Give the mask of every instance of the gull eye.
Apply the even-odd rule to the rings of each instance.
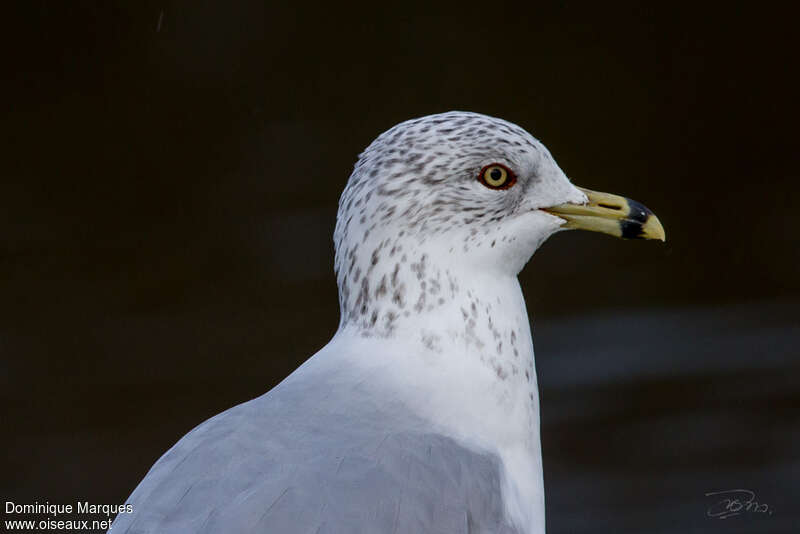
[[[512,171],[503,165],[498,163],[493,163],[482,168],[479,175],[479,181],[484,185],[492,189],[500,190],[509,188],[516,183],[516,176]]]

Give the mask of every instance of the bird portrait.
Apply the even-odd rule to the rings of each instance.
[[[196,427],[158,460],[127,501],[134,513],[118,515],[110,534],[279,532],[284,533],[544,533],[545,513],[538,391],[531,330],[517,275],[548,236],[565,229],[583,229],[625,238],[665,240],[665,232],[657,217],[642,204],[623,197],[575,187],[542,144],[521,127],[501,119],[470,112],[449,112],[406,121],[382,133],[360,156],[340,198],[334,240],[341,321],[331,341],[267,394],[223,412]]]

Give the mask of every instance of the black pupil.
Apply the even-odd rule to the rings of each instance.
[[[495,168],[490,171],[490,175],[491,179],[495,181],[499,181],[502,178],[503,174],[502,170],[498,169],[499,168]]]

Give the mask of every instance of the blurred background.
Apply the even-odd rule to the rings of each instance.
[[[5,13],[0,201],[0,394],[3,431],[0,486],[2,501],[122,503],[157,458],[188,430],[215,413],[266,392],[329,340],[339,322],[331,240],[338,198],[359,152],[377,135],[401,120],[453,109],[478,111],[516,122],[543,141],[575,184],[640,200],[658,214],[667,231],[667,244],[620,241],[597,234],[563,233],[546,242],[520,276],[534,327],[541,398],[548,532],[796,532],[800,519],[800,279],[796,14],[766,6],[654,5],[560,2],[519,6],[480,2],[415,8],[404,4],[246,2],[25,2]],[[750,488],[770,512],[748,512],[723,520],[707,517],[718,499],[707,492]]]

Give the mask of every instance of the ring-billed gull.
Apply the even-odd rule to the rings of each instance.
[[[660,222],[648,209],[633,200],[574,187],[543,145],[523,129],[503,120],[469,112],[451,112],[403,122],[379,136],[360,156],[341,197],[334,236],[341,317],[338,331],[329,343],[267,394],[217,415],[192,430],[158,460],[127,501],[134,511],[117,516],[112,533],[447,533],[537,533],[545,531],[537,381],[529,322],[517,275],[544,239],[564,228],[587,229],[627,238],[665,239]]]

